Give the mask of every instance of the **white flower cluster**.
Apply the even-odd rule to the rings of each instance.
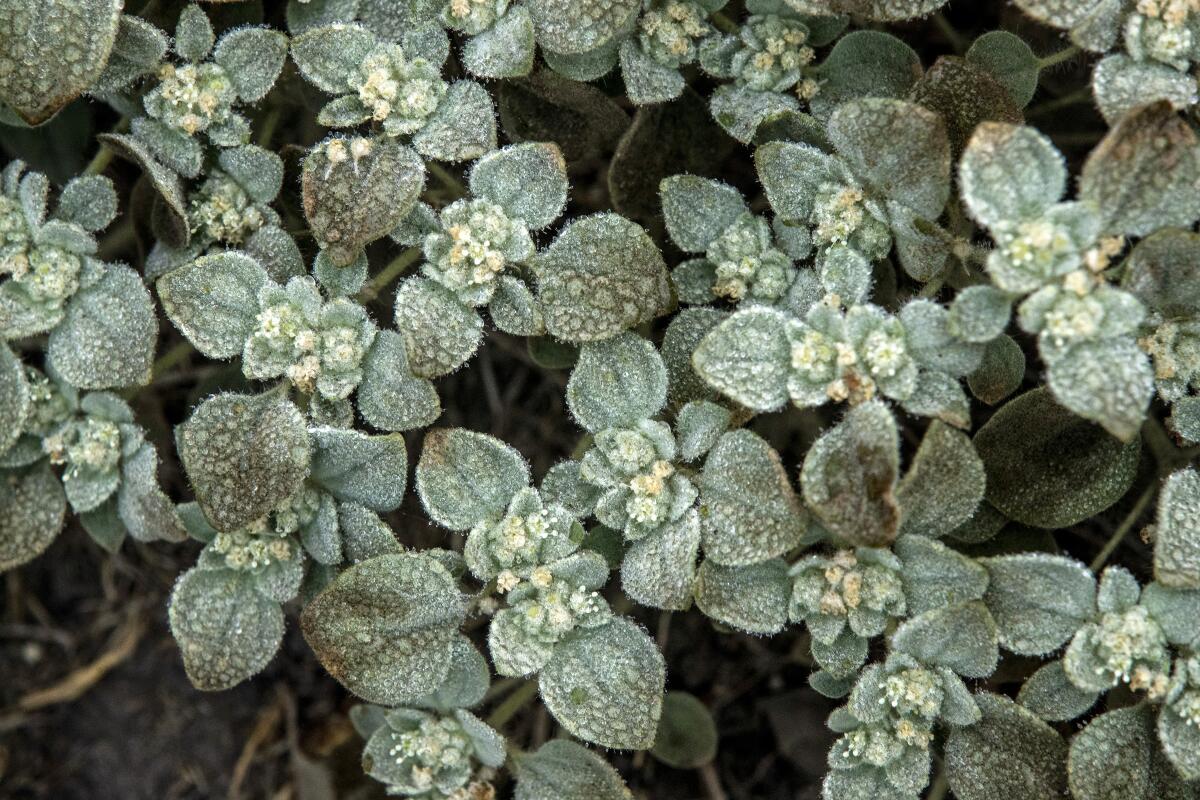
[[[643,51],[660,64],[677,68],[696,60],[698,43],[715,31],[707,21],[707,15],[698,3],[687,0],[668,0],[659,6],[647,10],[640,19],[640,41]]]
[[[509,219],[501,207],[484,200],[458,200],[443,210],[441,216],[442,229],[427,235],[424,248],[428,262],[424,273],[454,292],[470,292],[481,287],[488,287],[503,270],[508,262],[506,254],[515,236],[521,235],[520,225]]]
[[[345,298],[335,298],[325,303],[311,278],[293,278],[285,289],[271,283],[260,292],[261,309],[256,318],[257,326],[246,343],[243,365],[247,377],[267,379],[284,375],[304,393],[318,392],[327,399],[343,399],[353,391],[362,377],[362,362],[374,337],[374,330],[361,306]]]
[[[774,303],[786,292],[795,274],[790,258],[774,246],[771,228],[765,219],[746,213],[728,228],[710,245],[705,257],[715,266],[716,279],[712,289],[715,294],[733,301],[739,301],[747,297],[766,303]]]
[[[236,245],[242,244],[246,238],[265,224],[266,217],[242,187],[228,175],[214,170],[201,186],[191,201],[188,214],[191,231],[216,241]]]
[[[215,63],[177,65],[165,64],[159,70],[159,84],[144,98],[144,105],[148,114],[173,129],[192,135],[226,123],[233,116],[232,107],[236,99],[236,90],[224,69]]]
[[[392,746],[385,752],[394,760],[395,768],[386,771],[393,792],[418,797],[450,797],[467,785],[472,771],[471,762],[474,746],[460,723],[452,718],[427,715],[416,728],[401,732],[391,732]]]
[[[787,330],[791,348],[792,375],[789,379],[789,392],[795,404],[802,407],[820,405],[829,400],[861,403],[874,397],[877,390],[894,399],[905,400],[915,388],[918,367],[909,351],[906,331],[899,319],[870,304],[855,305],[843,314],[837,306],[841,301],[835,296],[827,296],[826,301],[813,307],[804,322],[796,321]]]
[[[349,84],[375,121],[383,123],[385,132],[391,135],[410,134],[420,130],[438,106],[447,89],[437,66],[420,57],[410,58],[398,44],[380,44],[369,53],[360,66],[349,78]]]
[[[1153,59],[1181,70],[1186,70],[1195,52],[1198,20],[1200,22],[1200,0],[1138,0],[1135,11],[1126,19],[1124,34],[1127,52],[1137,60]]]
[[[788,90],[801,82],[803,69],[815,59],[815,51],[808,45],[809,31],[801,22],[772,14],[751,16],[741,29],[742,49],[734,56],[732,64],[735,76],[751,90],[780,92]]]

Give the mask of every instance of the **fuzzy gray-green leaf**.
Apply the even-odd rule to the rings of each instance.
[[[404,496],[407,477],[407,454],[404,440],[400,435],[369,436],[358,431],[332,428],[316,428],[311,431],[313,450],[311,469],[311,479],[340,500],[355,502],[378,512],[391,511],[399,506]]]
[[[328,672],[365,700],[387,705],[400,705],[437,689],[447,677],[458,627],[465,616],[465,604],[450,573],[430,555],[400,552],[363,561],[343,573],[305,608],[300,621],[306,639]]]
[[[388,431],[403,431],[428,426],[440,416],[442,409],[436,389],[430,381],[412,374],[409,364],[409,358],[403,337],[396,332],[384,330],[378,333],[364,361],[362,381],[357,389],[356,406],[363,417],[371,426]]]
[[[1038,553],[1025,554],[982,559],[980,563],[988,570],[990,580],[984,600],[997,622],[1001,644],[1007,649],[1022,655],[1043,655],[1056,649],[1069,640],[1080,626],[1091,619],[1095,612],[1096,584],[1091,572],[1080,562],[1065,557]]]
[[[143,385],[149,381],[158,331],[152,300],[139,275],[126,265],[114,264],[105,266],[103,275],[97,282],[80,290],[68,304],[65,317],[50,335],[47,353],[57,372],[67,381],[78,388],[91,389]]]
[[[183,574],[177,582],[171,596],[168,611],[171,631],[179,646],[189,680],[198,689],[212,691],[228,689],[260,672],[278,650],[284,631],[284,621],[281,605],[256,591],[252,574],[233,570],[193,568]]]
[[[706,556],[715,563],[730,566],[753,564],[781,555],[798,545],[807,527],[807,517],[791,485],[779,454],[762,438],[749,430],[736,430],[724,434],[709,453],[699,480],[703,541]]]
[[[36,4],[20,0],[3,0],[0,4],[0,100],[31,125],[40,124],[87,90],[102,72],[115,42],[123,0],[41,0]]]
[[[782,630],[787,621],[787,609],[791,593],[791,585],[786,562],[777,558],[762,562],[743,566],[722,566],[708,559],[701,564],[696,577],[695,592],[697,606],[704,614],[717,621],[746,632],[762,635],[773,635]]]
[[[338,137],[316,146],[304,160],[302,176],[302,193],[304,213],[319,244],[328,250],[330,259],[335,265],[344,266],[353,262],[366,244],[386,235],[402,221],[413,207],[424,186],[425,174],[424,164],[413,150],[390,138],[369,139]]]
[[[241,354],[246,340],[254,330],[259,307],[258,292],[268,278],[266,271],[255,259],[239,252],[224,252],[205,256],[166,274],[157,281],[157,289],[165,312],[175,325],[201,353],[210,358],[230,358]]]
[[[982,720],[974,725],[952,729],[946,744],[945,759],[950,788],[960,800],[994,800],[999,797],[1026,800],[1058,800],[1065,790],[1064,767],[1067,746],[1058,733],[1031,713],[1003,696],[982,692],[974,696],[983,714]]]
[[[1079,198],[1095,203],[1105,218],[1107,231],[1141,237],[1163,227],[1176,226],[1188,227],[1200,217],[1200,138],[1168,102],[1160,101],[1132,111],[1116,123],[1088,157],[1080,179]]]
[[[980,678],[988,676],[995,670],[999,657],[996,625],[984,604],[977,600],[938,608],[925,612],[906,621],[896,630],[891,639],[893,649],[911,655],[923,664],[946,667],[965,677]]]
[[[470,189],[474,195],[499,205],[510,218],[519,219],[532,231],[546,227],[560,216],[567,202],[568,186],[565,161],[559,147],[553,143],[530,142],[507,147],[487,154],[472,166],[469,179]]]
[[[1017,697],[1018,702],[1043,720],[1052,721],[1065,721],[1074,719],[1085,713],[1095,704],[1098,693],[1079,689],[1067,677],[1061,660],[1054,660],[1042,666],[1028,678],[1022,686]]]
[[[661,357],[651,342],[631,333],[624,333],[603,342],[585,344],[567,386],[567,404],[575,418],[585,429],[594,432],[613,427],[630,427],[642,420],[652,418],[665,405],[667,392],[667,373]]]
[[[28,562],[46,550],[63,527],[66,508],[66,499],[60,482],[45,460],[28,469],[0,472],[0,571],[4,571]]]
[[[773,309],[756,307],[738,312],[722,321],[698,343],[691,361],[696,373],[712,387],[748,408],[758,411],[773,411],[783,406],[789,400],[788,385],[791,363],[791,345],[787,335],[789,320],[786,315]]]
[[[718,181],[691,175],[675,175],[662,180],[659,188],[662,204],[664,222],[673,242],[684,252],[701,253],[742,215],[748,211],[746,202],[735,188]]]
[[[1136,475],[1140,447],[1137,441],[1124,444],[1099,427],[1080,418],[1054,402],[1044,387],[1026,393],[1008,403],[977,432],[973,442],[983,462],[987,476],[986,500],[1010,518],[1039,528],[1067,528],[1108,508],[1124,494]]]
[[[567,225],[553,243],[532,260],[547,330],[554,337],[575,343],[603,340],[655,317],[668,302],[670,295],[668,274],[661,253],[643,228],[615,214],[605,213],[576,219]]]
[[[517,757],[515,764],[517,782],[514,792],[514,800],[559,800],[570,797],[585,797],[591,800],[629,800],[633,797],[618,772],[599,755],[568,739],[555,739],[544,744],[534,753]]]
[[[288,53],[288,38],[280,32],[260,27],[242,27],[228,32],[218,41],[213,56],[214,61],[226,71],[243,101],[258,102],[270,91],[281,71]]]
[[[908,471],[898,487],[897,497],[902,513],[901,531],[937,538],[945,535],[969,519],[983,498],[986,481],[983,464],[967,435],[935,420],[928,429]]]
[[[516,450],[491,436],[459,428],[431,430],[426,436],[416,471],[415,485],[425,509],[436,522],[453,530],[467,530],[481,520],[502,517],[513,495],[528,485],[530,477],[528,466]]]
[[[291,402],[276,392],[261,395],[221,394],[204,401],[176,431],[177,448],[199,503],[210,523],[219,530],[231,531],[264,516],[299,487],[308,473],[310,454],[309,438],[303,416]]]
[[[897,536],[901,514],[895,493],[899,463],[898,432],[893,414],[877,399],[852,408],[841,423],[821,436],[812,446],[805,458],[801,474],[801,482],[806,503],[829,530],[851,544],[870,546],[887,545]]]
[[[602,627],[578,631],[558,644],[540,677],[542,696],[547,708],[568,732],[586,741],[615,749],[644,749],[652,746],[661,712],[665,675],[664,659],[651,638],[636,624],[625,618],[616,618]]]
[[[1185,469],[1171,475],[1164,484],[1159,497],[1154,549],[1154,573],[1157,581],[1173,588],[1200,589],[1200,474],[1193,469]]]
[[[394,314],[397,328],[404,339],[409,367],[414,375],[424,378],[436,378],[456,370],[472,356],[481,342],[483,331],[483,320],[475,310],[459,301],[453,292],[428,278],[414,277],[403,282],[397,291]]]

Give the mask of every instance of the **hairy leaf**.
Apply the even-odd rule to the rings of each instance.
[[[724,434],[710,452],[699,479],[701,516],[704,548],[707,558],[716,564],[736,566],[758,563],[781,555],[798,545],[807,525],[807,517],[790,483],[779,455],[766,440],[749,430],[736,430]]]
[[[586,741],[616,749],[645,749],[653,744],[662,707],[665,667],[662,655],[647,634],[634,623],[624,618],[616,618],[602,627],[578,631],[559,643],[540,677],[542,696],[547,708],[568,732]]]
[[[391,705],[402,705],[439,688],[449,673],[457,630],[465,615],[465,604],[450,573],[430,555],[414,553],[380,555],[349,568],[306,606],[300,620],[305,638],[325,668],[351,691],[370,702]]]
[[[293,404],[277,392],[261,395],[219,394],[201,403],[187,420],[176,429],[176,441],[179,454],[200,505],[209,521],[218,531],[230,531],[259,519],[299,488],[308,473],[310,456],[309,439],[303,416]]]
[[[228,569],[210,569],[192,568],[179,578],[170,598],[168,616],[172,633],[178,643],[189,679],[196,688],[208,691],[217,691],[230,688],[260,672],[278,651],[284,630],[283,612],[279,604],[256,591],[252,574]]]
[[[426,510],[435,521],[453,530],[467,530],[481,520],[502,517],[514,494],[529,485],[529,467],[516,450],[491,436],[457,428],[431,430],[425,438],[415,477],[416,490]]]
[[[1097,426],[1075,416],[1054,402],[1044,387],[1026,393],[1004,405],[978,432],[973,440],[987,473],[986,499],[1007,516],[1024,524],[1051,529],[1069,527],[1106,509],[1124,495],[1135,475],[1139,458],[1139,443],[1122,443]]]
[[[666,402],[667,390],[667,372],[661,357],[650,342],[632,333],[623,333],[603,342],[583,344],[579,359],[567,385],[567,404],[577,421],[587,430],[595,432],[612,427],[630,427],[657,414]]]

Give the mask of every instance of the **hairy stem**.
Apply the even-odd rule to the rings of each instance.
[[[1099,572],[1113,553],[1132,529],[1158,491],[1159,483],[1155,479],[1143,492],[1127,515],[1122,521],[1113,534],[1090,564],[1090,569],[1094,572]]]
[[[420,247],[413,247],[404,251],[395,258],[358,293],[359,300],[365,303],[376,299],[383,290],[417,260],[422,251]]]
[[[1078,46],[1070,45],[1070,46],[1044,57],[1038,60],[1038,66],[1039,70],[1043,70],[1047,68],[1064,62],[1074,57],[1082,51]]]
[[[501,728],[513,717],[536,697],[538,692],[538,683],[534,680],[528,680],[505,699],[486,719],[487,724],[494,728]]]
[[[155,361],[152,367],[152,380],[162,376],[194,352],[194,347],[188,340],[183,340],[175,345]]]

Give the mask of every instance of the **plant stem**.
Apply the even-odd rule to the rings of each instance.
[[[1041,115],[1059,110],[1063,108],[1092,101],[1092,94],[1090,88],[1083,88],[1067,95],[1053,99],[1027,109],[1025,113],[1026,118]]]
[[[426,165],[429,170],[439,181],[446,188],[455,194],[455,199],[465,197],[468,193],[466,188],[459,179],[439,164],[430,160]]]
[[[1038,60],[1038,66],[1039,70],[1043,70],[1049,67],[1059,64],[1072,58],[1081,52],[1080,47],[1071,44],[1070,46],[1044,57]]]
[[[486,721],[488,725],[494,728],[499,728],[503,726],[532,700],[537,696],[538,688],[537,682],[533,680],[527,681],[511,694],[488,716]]]
[[[152,366],[152,380],[160,377],[167,371],[182,361],[195,350],[193,346],[188,340],[183,340],[177,344],[157,359]]]
[[[966,51],[967,47],[966,40],[952,25],[940,11],[933,16],[933,20],[937,28],[947,40],[956,53],[960,55]]]
[[[737,33],[739,30],[739,26],[725,14],[718,12],[714,12],[708,17],[718,29],[725,33]]]
[[[101,174],[113,160],[115,154],[105,143],[101,142],[96,153],[85,169],[83,174],[89,176]],[[121,133],[129,126],[129,118],[122,116],[113,129],[112,133]]]
[[[1156,478],[1143,492],[1125,518],[1120,524],[1089,566],[1094,573],[1100,570],[1143,514],[1146,508],[1157,492],[1159,484]]]
[[[422,252],[421,247],[413,247],[404,251],[395,258],[359,292],[359,298],[363,303],[372,301],[396,278],[415,262]]]
[[[944,769],[940,769],[929,792],[926,796],[926,800],[943,800],[948,790],[948,783]]]

